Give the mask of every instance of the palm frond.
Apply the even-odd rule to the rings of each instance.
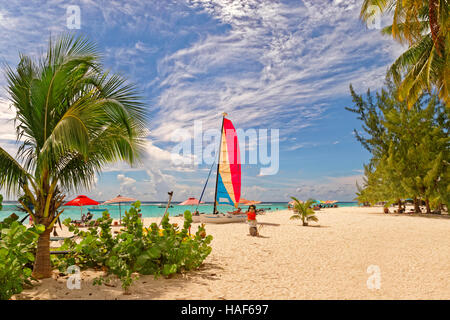
[[[27,179],[27,173],[22,167],[10,154],[0,147],[0,168],[2,168],[0,171],[0,188],[4,189],[8,195],[18,194],[19,188],[21,183],[25,183]]]

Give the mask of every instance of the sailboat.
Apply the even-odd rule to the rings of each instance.
[[[237,208],[239,204],[241,191],[241,172],[240,153],[237,135],[236,131],[231,121],[225,117],[228,115],[225,112],[222,119],[221,136],[219,147],[219,160],[217,164],[217,169],[215,190],[214,205],[212,214],[201,214],[197,216],[192,216],[198,221],[204,223],[226,223],[241,222],[245,221],[247,217],[245,213],[234,214],[230,213],[219,213],[216,205],[221,204],[231,205]],[[203,195],[207,180],[200,199]]]

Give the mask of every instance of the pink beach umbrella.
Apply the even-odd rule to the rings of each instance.
[[[191,197],[186,200],[180,203],[179,205],[198,205],[200,203],[205,203],[203,202],[199,202],[199,200],[193,197]]]
[[[120,225],[121,223],[121,203],[129,203],[137,201],[137,199],[128,197],[123,197],[125,196],[118,195],[118,196],[112,199],[106,201],[102,204],[119,204],[119,205]]]

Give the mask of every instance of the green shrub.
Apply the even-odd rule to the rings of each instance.
[[[23,288],[25,284],[31,285],[32,275],[32,266],[34,259],[34,254],[36,247],[38,235],[44,231],[45,226],[38,225],[28,229],[18,221],[18,216],[13,214],[0,223],[0,300],[5,300],[10,299],[12,295],[22,292]]]
[[[156,277],[160,275],[169,276],[173,274],[198,268],[211,251],[210,244],[212,240],[212,235],[207,236],[203,225],[199,227],[195,235],[191,235],[189,230],[192,222],[192,216],[188,210],[184,214],[185,219],[183,228],[179,229],[178,225],[169,223],[169,217],[162,218],[162,230],[154,223],[148,228],[144,228],[139,216],[140,208],[140,202],[136,202],[125,214],[123,221],[124,227],[119,234],[114,236],[111,229],[112,220],[106,211],[97,222],[93,222],[87,231],[80,231],[77,227],[70,223],[70,219],[64,221],[65,226],[83,239],[78,244],[72,239],[66,239],[61,249],[71,251],[65,257],[54,259],[57,265],[63,273],[69,265],[76,265],[81,268],[94,268],[106,271],[106,276],[97,278],[94,283],[99,284],[110,280],[111,275],[117,276],[121,281],[125,292],[133,282],[133,274],[152,274]]]

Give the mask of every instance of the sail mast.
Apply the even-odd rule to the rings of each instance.
[[[214,203],[213,214],[217,213],[216,212],[217,206],[217,196],[218,184],[219,170],[221,155],[221,149],[223,132],[224,120],[227,115],[228,114],[224,112],[223,115],[221,129],[220,140],[219,147],[219,151],[218,156],[219,154],[217,166],[216,181],[214,199]]]

